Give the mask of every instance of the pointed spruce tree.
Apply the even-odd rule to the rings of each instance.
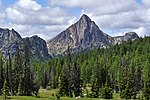
[[[7,81],[5,79],[4,84],[2,89],[4,100],[6,100],[8,95],[9,95],[8,86]]]
[[[33,83],[33,81],[31,72],[30,57],[30,53],[28,42],[29,43],[28,37],[24,44],[24,54],[23,69],[23,77],[24,75],[23,80],[23,86],[22,87],[23,91],[23,95],[27,95],[28,96],[32,95]]]
[[[15,95],[16,95],[16,94],[18,91],[19,83],[21,86],[21,81],[22,79],[21,78],[22,74],[21,73],[22,67],[20,54],[19,49],[19,48],[17,45],[16,52],[14,58],[13,64],[12,75],[12,84],[11,82],[12,86],[12,94]]]
[[[3,61],[2,54],[0,52],[0,96],[2,93],[1,89],[3,88],[4,80],[4,74]]]
[[[150,99],[150,64],[147,64],[147,73],[146,74],[148,75],[145,75],[144,85],[143,92],[145,99],[148,100]]]

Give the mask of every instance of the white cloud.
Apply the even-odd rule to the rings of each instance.
[[[135,32],[140,36],[142,37],[145,36],[150,35],[150,34],[146,33],[148,32],[146,28],[142,27],[139,27],[139,28],[132,30]]]
[[[85,14],[86,12],[91,13],[95,12],[93,13],[98,16],[98,15],[109,14],[114,14],[118,13],[123,12],[133,11],[136,10],[137,7],[136,4],[135,0],[127,0],[129,1],[123,0],[106,0],[108,1],[104,0],[100,0],[98,4],[100,3],[101,4],[97,7],[93,8],[88,8],[84,9]]]
[[[93,20],[97,21],[96,22],[100,27],[101,28],[108,29],[106,28],[113,29],[117,29],[130,28],[134,28],[142,24],[143,23],[140,23],[142,19],[138,16],[138,11],[137,14],[134,10],[134,13],[132,10],[131,12],[127,12],[112,14],[101,15],[99,16],[93,15],[91,16]]]
[[[146,8],[147,7],[150,8],[150,0],[142,0],[142,2]]]
[[[78,16],[80,16],[84,13],[88,15],[92,20],[96,22],[100,29],[105,30],[111,30],[114,32],[110,34],[113,35],[121,35],[125,32],[133,31],[137,32],[139,36],[146,35],[150,35],[148,31],[149,29],[150,31],[150,1],[148,0],[142,0],[142,4],[137,4],[136,0],[62,0],[46,0],[49,1],[49,6],[44,7],[40,4],[35,1],[37,0],[18,0],[13,4],[9,5],[6,9],[6,7],[2,7],[1,0],[0,1],[0,27],[6,27],[13,28],[19,32],[23,37],[35,35],[36,34],[43,38],[47,40],[49,37],[49,39],[55,36],[72,24],[79,19]],[[80,10],[75,13],[79,13],[75,16],[70,12],[75,12],[76,10],[76,9]]]
[[[139,29],[141,30],[141,27],[145,28],[147,30],[150,25],[150,8],[148,8],[145,6],[146,4],[149,5],[150,1],[148,0],[144,0],[142,1],[146,3],[144,5],[140,4],[140,5],[136,3],[136,0],[123,0],[117,1],[119,0],[115,0],[114,1],[111,5],[108,4],[108,5],[104,3],[104,5],[99,7],[91,8],[82,9],[82,13],[86,13],[88,15],[97,23],[101,30],[102,29],[107,30],[111,30],[115,31],[115,33],[111,33],[112,35],[120,33],[119,35],[123,34],[125,32],[131,31],[136,29],[139,30]],[[146,31],[138,31],[138,34],[141,36],[147,34],[145,35],[150,35],[150,33],[149,33]],[[109,0],[108,1],[106,2],[110,2],[109,1]],[[104,0],[99,0],[102,1]],[[113,1],[113,0],[111,0],[110,1]],[[119,32],[116,32],[117,31]]]
[[[4,12],[2,11],[0,11],[0,20],[4,19],[6,16]]]
[[[9,28],[13,28],[17,31],[24,37],[35,35],[37,34],[38,35],[43,38],[47,40],[49,37],[49,39],[55,36],[65,29],[68,25],[72,24],[72,23],[76,18],[69,15],[66,10],[59,8],[61,7],[43,7],[35,2],[36,1],[30,0],[20,0],[13,4],[13,5],[8,7],[5,11],[7,16],[7,20],[10,22],[8,24],[4,24],[2,25]]]
[[[114,32],[112,36],[114,37],[126,35],[125,34],[124,32],[115,32],[115,34]]]
[[[27,37],[35,35],[37,35],[46,40],[47,40],[54,37],[55,36],[66,28],[66,26],[64,25],[38,25],[34,26],[30,25],[21,25],[9,23],[10,24],[4,25],[2,26],[7,27],[10,29],[12,29],[12,28],[16,30],[18,32],[19,32],[22,37]]]
[[[140,27],[136,28],[130,29],[125,29],[119,30],[116,32],[114,32],[112,36],[122,36],[126,34],[124,33],[130,32],[134,32],[138,34],[138,36],[142,37],[147,36],[149,36],[150,35],[148,31],[150,28]]]
[[[91,7],[91,9],[95,8],[93,9],[97,8],[101,9],[105,11],[109,10],[109,12],[117,9],[117,10],[121,10],[121,11],[123,10],[130,9],[129,6],[133,5],[135,2],[135,0],[127,0],[129,1],[123,0],[79,0],[81,1],[73,0],[63,0],[63,3],[62,0],[49,0],[50,5],[58,5],[70,7],[77,7],[86,9],[90,9]],[[125,8],[127,9],[124,9]]]
[[[19,0],[17,3],[17,5],[24,8],[25,9],[33,10],[37,10],[41,8],[41,5],[36,2],[32,0]]]
[[[0,0],[0,10],[2,7],[2,0]]]
[[[81,1],[73,0],[63,0],[63,3],[62,0],[49,0],[49,4],[55,6],[56,5],[61,6],[74,7],[82,7],[80,8],[93,7],[98,6],[100,5],[96,2],[99,2],[99,0],[79,0]]]
[[[23,38],[35,36],[36,35],[41,38],[45,40],[49,40],[49,37],[43,33],[41,34],[34,34],[23,36],[22,35]]]
[[[0,0],[0,20],[2,20],[6,17],[4,11],[3,12],[3,7],[2,0]]]
[[[37,24],[42,25],[51,25],[64,24],[68,24],[70,19],[72,18],[70,17],[69,17],[65,11],[60,8],[56,7],[57,8],[52,8],[46,7],[48,8],[42,8],[38,10],[34,11],[35,10],[27,10],[17,7],[19,6],[13,5],[15,6],[6,9],[6,13],[9,20],[14,23],[18,24],[22,24],[37,25]]]

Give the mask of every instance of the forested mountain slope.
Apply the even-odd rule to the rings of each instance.
[[[139,38],[134,41],[130,40],[121,44],[117,44],[108,48],[101,48],[90,51],[85,53],[75,54],[70,54],[70,46],[67,50],[67,55],[59,58],[54,58],[44,62],[34,62],[30,60],[29,47],[28,45],[24,45],[24,51],[23,55],[18,49],[14,57],[8,56],[8,59],[3,58],[1,54],[0,56],[0,94],[17,95],[25,95],[29,96],[35,94],[36,96],[40,87],[50,89],[59,89],[58,93],[56,94],[58,97],[61,96],[77,97],[78,96],[84,97],[84,94],[86,94],[86,97],[111,99],[113,91],[119,92],[121,98],[129,99],[141,98],[137,96],[142,96],[146,99],[150,99],[150,84],[149,86],[150,78],[150,37],[143,38]]]
[[[141,90],[146,98],[145,94],[149,91],[145,89],[150,88],[149,84],[148,87],[146,83],[150,81],[149,77],[150,73],[150,37],[146,37],[144,38],[140,38],[133,41],[130,40],[121,44],[117,44],[109,48],[103,49],[105,48],[94,50],[93,50],[87,53],[73,54],[71,55],[69,52],[69,47],[68,49],[68,53],[65,57],[57,58],[51,60],[46,63],[38,64],[38,68],[39,68],[38,72],[43,73],[38,76],[39,83],[45,88],[48,86],[55,88],[59,87],[61,96],[62,95],[67,95],[69,96],[68,92],[74,91],[74,92],[76,96],[80,94],[81,96],[82,92],[81,91],[77,91],[79,87],[78,86],[80,85],[86,88],[87,83],[91,88],[91,92],[93,93],[86,94],[90,97],[97,97],[101,96],[100,91],[107,82],[106,86],[112,89],[117,92],[120,91],[120,94],[121,98],[125,98],[127,99],[132,98],[136,98],[136,96]],[[74,86],[74,90],[67,90],[71,88],[72,87],[69,86]],[[37,65],[36,67],[33,69],[37,69]],[[46,66],[44,67],[41,66]]]

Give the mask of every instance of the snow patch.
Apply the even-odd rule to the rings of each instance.
[[[72,37],[74,36],[70,35],[71,38],[74,38]]]

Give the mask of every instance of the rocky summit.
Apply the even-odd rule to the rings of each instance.
[[[26,42],[28,47],[30,50],[29,51],[31,52],[32,56],[32,58],[36,59],[34,60],[48,59],[52,57],[49,55],[47,46],[45,40],[42,39],[36,35],[35,36],[24,38],[23,37],[23,42]]]
[[[129,39],[134,39],[139,38],[137,34],[133,32],[126,33],[124,36],[112,37],[108,35],[101,30],[100,29],[95,23],[95,22],[90,19],[87,15],[83,14],[81,18],[76,23],[72,25],[55,37],[51,39],[47,42],[48,49],[50,54],[52,55],[56,55],[64,53],[67,49],[69,45],[70,47],[70,49],[74,51],[72,52],[79,52],[83,50],[89,50],[100,47],[109,47],[111,45],[115,45],[117,43],[122,43],[122,41],[127,41]]]
[[[28,47],[30,52],[31,58],[35,59],[33,60],[49,59],[50,58],[50,54],[49,56],[47,46],[45,41],[46,40],[44,40],[37,36],[35,36],[24,38],[21,37],[18,32],[16,32],[13,28],[12,30],[6,29],[4,29],[0,28],[0,50],[5,58],[6,56],[7,58],[8,54],[11,54],[13,56],[16,52],[16,51],[18,48],[20,52],[21,52],[25,51],[22,49],[24,49],[23,47],[25,43],[26,43],[26,44]]]
[[[126,32],[124,36],[120,36],[114,37],[113,36],[114,42],[113,44],[117,44],[116,43],[120,44],[124,41],[130,40],[128,39],[134,40],[140,37],[134,32],[128,32],[127,34]]]
[[[44,40],[37,36],[35,36],[24,38],[21,37],[18,32],[16,32],[13,28],[12,30],[0,28],[0,50],[5,58],[6,57],[7,57],[9,52],[12,56],[16,53],[16,49],[19,48],[20,52],[23,52],[23,45],[26,43],[28,47],[32,58],[36,60],[47,59],[48,59],[52,56],[49,55],[61,55],[66,52],[66,51],[69,45],[71,53],[72,53],[91,50],[97,48],[105,48],[118,43],[119,44],[130,39],[133,40],[140,37],[134,32],[129,32],[127,33],[123,36],[112,37],[103,32],[95,23],[95,22],[90,19],[87,15],[83,14],[81,18],[74,24],[73,24],[65,30],[55,37],[51,39],[46,43],[45,40]]]

